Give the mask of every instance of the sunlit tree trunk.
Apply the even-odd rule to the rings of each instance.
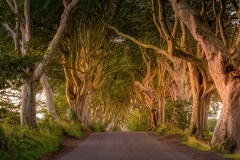
[[[21,124],[24,125],[26,124],[32,127],[37,127],[36,116],[36,95],[37,91],[38,83],[36,82],[33,84],[31,80],[25,80],[24,84],[21,89],[21,95],[22,99],[21,104],[21,115],[20,113],[21,120]]]
[[[215,86],[212,84],[208,84],[206,77],[203,77],[200,70],[194,65],[189,63],[188,65],[189,67],[190,78],[192,91],[193,97],[193,102],[191,120],[190,125],[191,135],[203,140],[207,138],[206,136],[207,128],[208,114],[211,96],[215,90]]]
[[[218,146],[223,150],[229,152],[240,152],[240,119],[239,115],[240,111],[240,78],[239,80],[240,75],[239,71],[233,65],[227,49],[224,45],[222,41],[211,31],[209,27],[203,19],[197,15],[197,14],[186,1],[182,0],[181,1],[171,0],[174,10],[180,18],[186,25],[195,39],[200,43],[205,53],[208,64],[209,72],[215,84],[223,103],[223,105],[221,113],[213,135],[212,144]]]
[[[190,135],[195,137],[199,139],[205,140],[206,139],[208,115],[208,112],[210,103],[210,99],[211,95],[215,89],[215,86],[210,84],[206,69],[199,68],[195,65],[189,62],[188,63],[189,75],[191,84],[192,96],[192,100],[193,102],[192,107],[192,111],[190,125]],[[182,50],[193,52],[188,44],[189,44],[187,38],[187,32],[185,24],[182,22],[180,22],[181,26],[182,35],[181,36],[181,46]],[[196,54],[199,58],[203,54],[201,50],[200,45],[197,45],[197,49]]]
[[[148,107],[149,107],[151,115],[150,121],[151,125],[151,129],[152,129],[158,126],[159,119],[159,115],[158,108],[159,110],[158,98],[155,92],[155,91],[147,89],[142,85],[140,83],[136,81],[135,84],[136,88],[137,86],[141,92],[144,96]]]
[[[165,123],[165,94],[166,90],[165,81],[165,73],[166,69],[160,65],[162,64],[160,63],[158,63],[158,68],[157,79],[158,83],[157,88],[158,88],[157,90],[157,94],[159,103],[158,106],[159,104],[158,111],[159,112],[158,125],[166,124]]]
[[[48,77],[44,74],[43,74],[40,80],[42,86],[46,97],[46,106],[48,113],[51,117],[52,119],[56,121],[57,120],[58,120],[57,114],[55,110],[53,101],[54,95],[52,89],[49,84],[48,81]]]
[[[80,118],[82,118],[81,122],[82,120],[83,125],[88,126],[90,122],[90,114],[91,116],[90,111],[92,99],[92,93],[90,92],[88,92],[84,103],[83,112],[83,116]]]
[[[66,80],[66,96],[69,104],[73,111],[75,112],[77,120],[83,125],[88,125],[89,120],[86,118],[90,118],[88,116],[90,108],[89,109],[90,105],[89,103],[91,99],[88,99],[91,97],[88,97],[88,90],[91,90],[86,82],[86,80],[82,81],[79,78],[76,73],[76,70],[71,69],[64,67],[64,69]],[[71,59],[65,59],[70,62],[71,62]]]

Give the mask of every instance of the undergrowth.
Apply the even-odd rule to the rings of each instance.
[[[84,136],[78,125],[73,123],[69,123],[65,122],[63,126],[63,122],[55,123],[57,122],[43,122],[39,123],[38,128],[34,129],[30,128],[26,126],[13,125],[6,123],[0,124],[0,160],[34,160],[41,159],[43,156],[48,155],[58,150],[60,145],[60,141],[63,136],[66,135],[74,137],[80,139]]]
[[[94,132],[105,132],[106,130],[106,126],[102,123],[97,123],[91,122],[89,126],[90,130]]]
[[[75,122],[69,122],[71,123],[64,121],[59,121],[59,124],[62,128],[65,135],[76,138],[77,139],[82,139],[83,137],[83,133],[80,128],[79,124],[73,123]]]
[[[156,129],[155,131],[156,135],[159,135],[157,136],[161,135],[166,136],[175,134],[186,135],[188,131],[186,130],[182,130],[176,127],[170,127],[165,125],[163,126],[162,126]]]

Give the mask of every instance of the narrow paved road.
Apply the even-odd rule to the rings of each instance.
[[[160,141],[157,140],[150,136],[146,133],[142,132],[113,132],[111,133],[96,133],[87,138],[86,140],[80,143],[78,147],[69,153],[60,158],[60,160],[191,160],[190,158],[180,153],[175,151],[164,144]]]

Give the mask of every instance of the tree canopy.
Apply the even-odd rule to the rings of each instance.
[[[240,111],[239,100],[240,90],[239,86],[240,35],[239,25],[240,13],[240,3],[234,0],[220,1],[213,0],[209,1],[200,0],[196,1],[180,0],[153,0],[149,1],[137,0],[114,0],[110,1],[96,0],[69,0],[57,1],[45,0],[41,1],[35,0],[0,0],[0,113],[3,109],[5,114],[0,114],[0,120],[8,117],[6,112],[20,115],[20,121],[16,123],[37,128],[42,120],[36,117],[44,109],[43,117],[49,117],[54,121],[64,120],[74,122],[86,127],[113,130],[117,129],[146,130],[152,130],[165,125],[177,127],[184,130],[188,129],[190,135],[204,141],[209,141],[209,134],[208,121],[212,118],[210,130],[213,131],[214,125],[217,120],[216,127],[211,141],[211,145],[221,151],[232,153],[240,152],[240,119],[238,115]],[[12,96],[6,94],[8,90],[17,92],[20,105],[17,109],[7,106],[3,98]],[[37,96],[44,89],[46,110],[39,106]],[[217,115],[221,105],[221,115]]]

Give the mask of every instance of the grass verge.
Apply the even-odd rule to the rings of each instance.
[[[61,138],[67,135],[79,139],[83,138],[83,134],[78,124],[65,122],[54,122],[48,121],[50,122],[45,122],[39,123],[38,128],[34,129],[30,128],[26,126],[22,127],[23,126],[8,124],[6,123],[0,124],[0,160],[35,160],[40,159],[45,156],[57,151],[59,149],[60,143]]]
[[[225,158],[233,159],[238,160],[240,160],[240,154],[227,154],[223,155],[224,157]]]
[[[189,146],[187,147],[195,148],[202,151],[210,151],[211,148],[210,145],[205,142],[203,142],[199,140],[194,137],[190,137],[189,135],[189,131],[188,130],[184,130],[184,131],[178,128],[174,127],[163,126],[158,128],[157,128],[155,132],[157,134],[155,135],[168,136],[176,134],[180,135],[180,137],[182,140],[182,144]]]
[[[158,128],[155,130],[156,135],[158,136],[162,135],[163,136],[167,136],[175,134],[178,134],[183,136],[187,134],[189,132],[186,130],[184,131],[180,129],[175,127],[162,126]]]
[[[197,149],[203,151],[210,151],[211,149],[210,145],[205,142],[203,142],[195,138],[196,137],[185,136],[182,140],[182,144],[189,146],[189,147]]]

